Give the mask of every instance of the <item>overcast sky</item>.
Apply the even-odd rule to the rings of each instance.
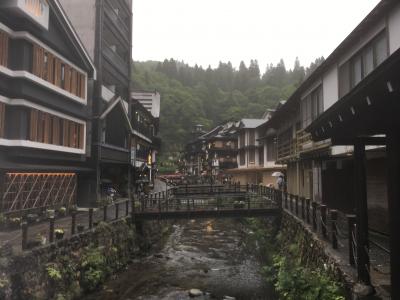
[[[236,68],[243,59],[248,66],[250,59],[257,59],[263,72],[267,63],[276,64],[280,58],[284,59],[287,67],[291,68],[297,55],[302,65],[308,65],[317,57],[322,56],[327,57],[336,47],[373,8],[380,0],[219,0],[133,0],[133,58],[140,61],[151,60],[163,60],[167,58],[183,60],[191,65],[198,64],[206,68],[209,64],[213,67],[217,66],[219,61],[231,61]]]

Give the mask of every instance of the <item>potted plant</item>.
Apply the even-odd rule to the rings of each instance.
[[[56,228],[55,233],[56,240],[62,240],[64,236],[64,232],[65,233],[63,229],[57,229]]]
[[[67,210],[67,208],[63,206],[59,208],[58,211],[59,216],[66,216]]]

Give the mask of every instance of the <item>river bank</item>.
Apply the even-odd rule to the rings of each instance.
[[[146,257],[135,260],[127,270],[105,284],[101,290],[85,298],[87,300],[102,299],[106,300],[129,299],[191,299],[188,292],[191,289],[199,289],[204,293],[196,299],[222,299],[226,297],[233,297],[237,299],[266,299],[273,300],[277,299],[272,287],[264,279],[262,273],[263,265],[253,251],[250,250],[246,241],[243,223],[233,219],[226,219],[222,220],[196,220],[181,222],[175,225],[173,232],[161,251]]]

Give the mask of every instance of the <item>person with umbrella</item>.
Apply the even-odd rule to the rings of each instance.
[[[277,179],[276,183],[279,190],[284,190],[285,184],[284,174],[281,172],[275,172],[271,175],[278,178]]]

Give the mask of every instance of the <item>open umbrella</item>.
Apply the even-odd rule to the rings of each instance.
[[[284,174],[281,172],[275,172],[271,175],[274,177],[282,177],[280,176],[284,177]]]

